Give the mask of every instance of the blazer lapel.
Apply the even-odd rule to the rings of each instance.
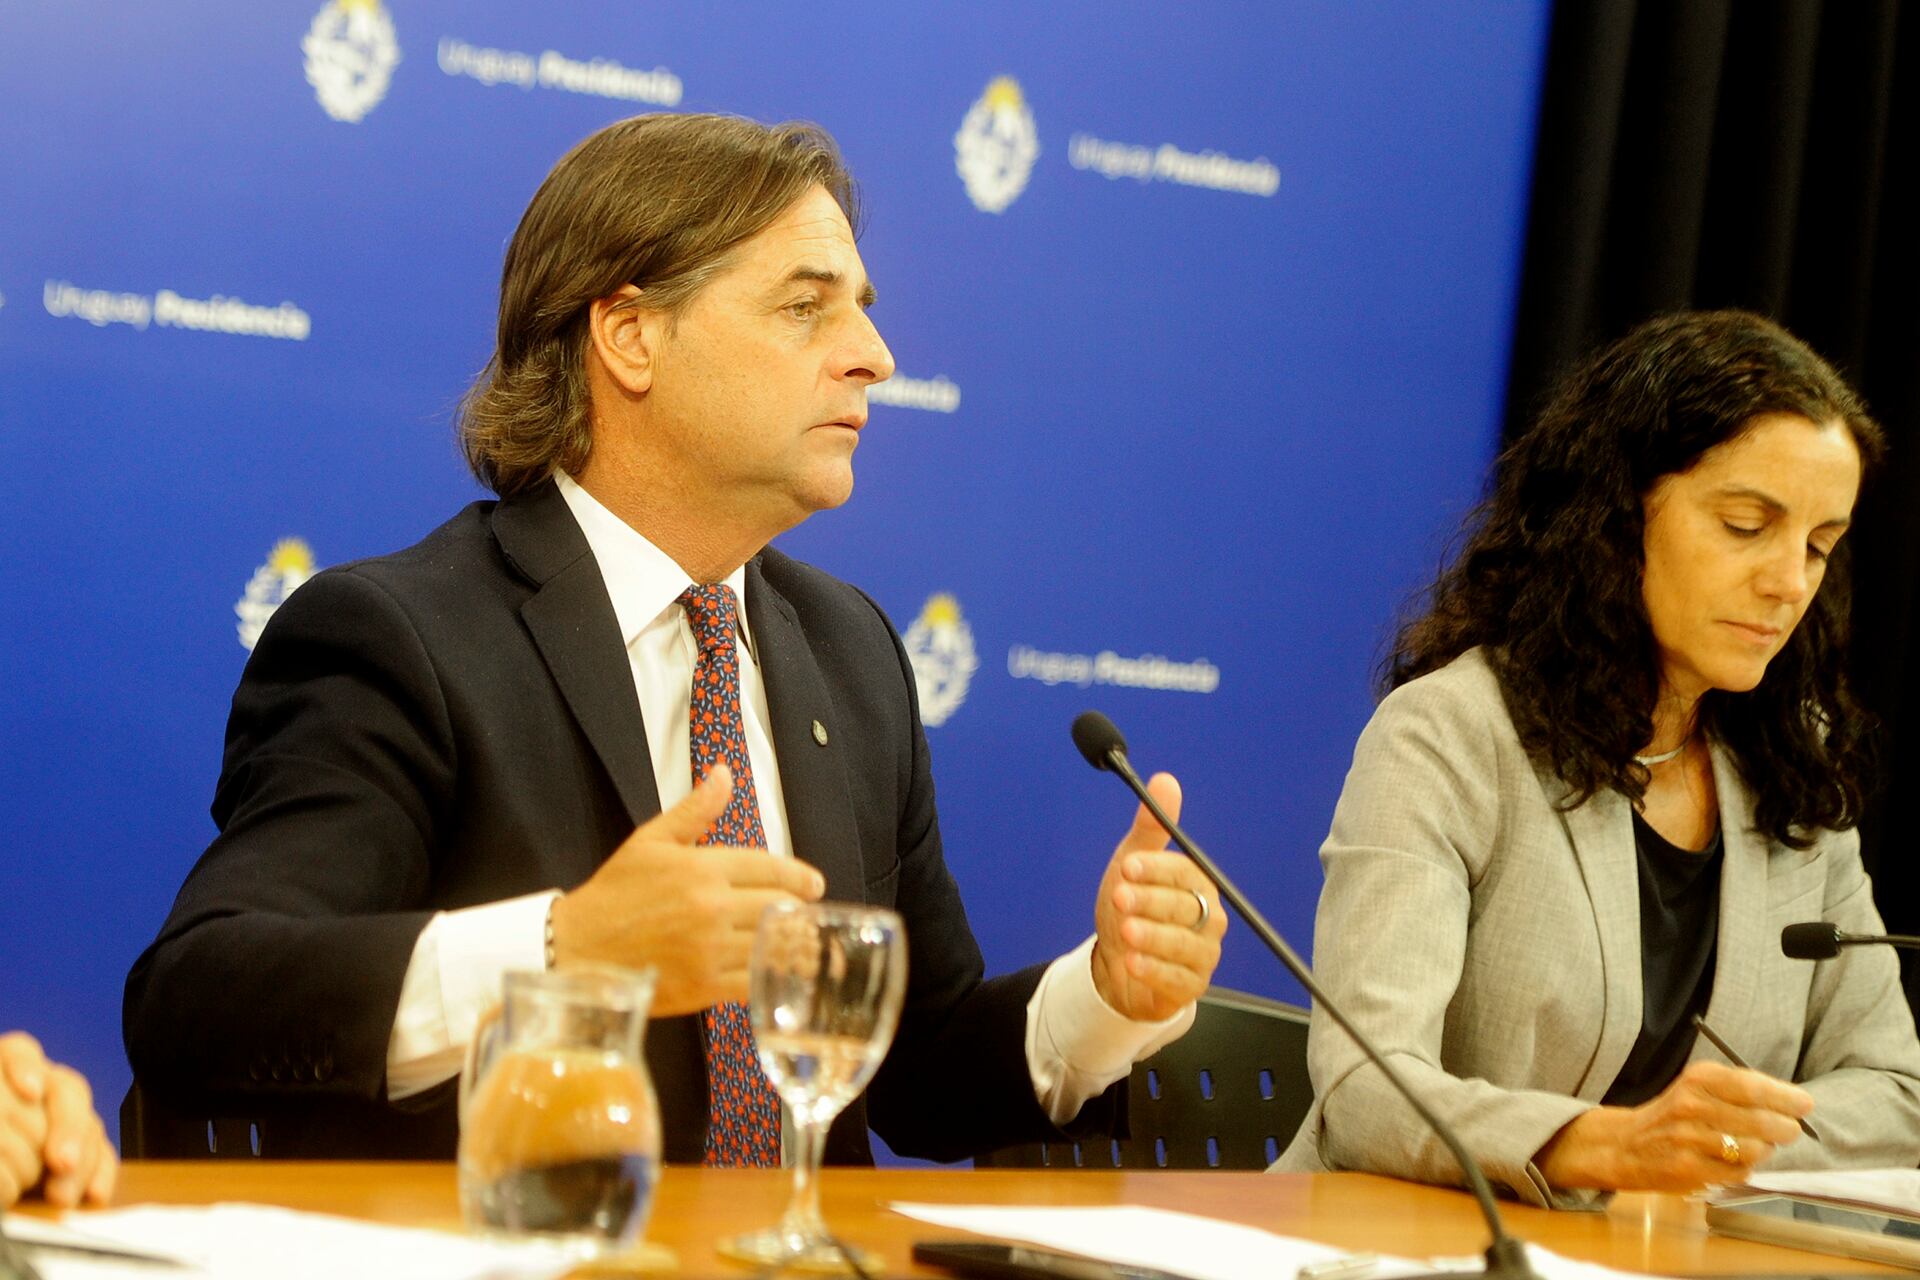
[[[1770,928],[1767,875],[1769,848],[1763,837],[1753,829],[1747,792],[1731,757],[1715,742],[1711,750],[1722,837],[1722,868],[1714,979],[1706,1017],[1715,1029],[1730,1037],[1749,1024],[1756,987]],[[1718,1061],[1723,1058],[1702,1037],[1693,1054]]]
[[[1640,950],[1638,865],[1628,801],[1618,793],[1607,789],[1561,817],[1588,890],[1598,931],[1603,973],[1603,1008],[1601,1037],[1593,1059],[1576,1093],[1584,1099],[1599,1100],[1618,1074],[1639,1034],[1643,1011],[1642,974]]]
[[[492,519],[493,534],[508,559],[536,589],[519,611],[568,707],[612,781],[628,815],[636,825],[659,813],[661,808],[630,664],[599,566],[558,488],[548,481],[529,493],[497,503]]]
[[[837,722],[834,703],[791,604],[767,583],[756,559],[747,566],[746,609],[766,693],[772,732],[794,851],[825,874],[828,900],[862,902],[865,881],[859,839],[837,734],[852,733],[856,726]]]

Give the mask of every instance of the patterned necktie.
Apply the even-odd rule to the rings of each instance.
[[[680,597],[699,649],[693,672],[690,711],[690,737],[693,783],[698,785],[718,762],[726,763],[735,782],[728,805],[700,844],[763,848],[766,842],[743,730],[736,637],[737,606],[732,589],[722,584],[689,587]],[[747,1009],[739,1003],[720,1003],[702,1013],[706,1045],[709,1086],[708,1139],[703,1164],[727,1167],[777,1167],[780,1163],[781,1120],[778,1098],[759,1064]]]

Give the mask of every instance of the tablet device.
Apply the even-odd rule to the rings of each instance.
[[[1766,1194],[1726,1200],[1708,1205],[1705,1217],[1710,1228],[1727,1235],[1908,1267],[1920,1267],[1920,1218],[1886,1210],[1874,1211],[1785,1195]]]
[[[1187,1280],[1173,1273],[1116,1263],[1019,1244],[970,1240],[916,1241],[910,1254],[915,1262],[944,1269],[963,1277],[976,1277],[980,1280]]]

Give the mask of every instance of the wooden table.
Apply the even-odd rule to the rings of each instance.
[[[887,1212],[888,1201],[1075,1206],[1133,1204],[1184,1210],[1355,1249],[1416,1256],[1473,1255],[1485,1246],[1485,1227],[1468,1195],[1361,1174],[1307,1175],[1201,1172],[834,1169],[824,1175],[825,1216],[840,1234],[883,1255],[889,1275],[938,1275],[911,1265],[908,1251],[915,1238],[956,1235]],[[118,1203],[198,1204],[242,1200],[401,1224],[457,1229],[460,1225],[453,1168],[444,1164],[209,1162],[130,1162],[123,1173]],[[1888,1272],[1891,1268],[1707,1235],[1698,1206],[1671,1196],[1618,1196],[1607,1213],[1558,1213],[1502,1204],[1510,1232],[1566,1255],[1629,1270],[1673,1275]],[[775,1222],[784,1205],[788,1181],[776,1172],[672,1167],[661,1180],[648,1237],[675,1251],[683,1274],[747,1278],[749,1272],[718,1259],[711,1246],[719,1237]]]

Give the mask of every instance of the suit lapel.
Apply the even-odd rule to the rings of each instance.
[[[1643,1009],[1642,970],[1640,950],[1638,865],[1628,801],[1616,791],[1601,791],[1576,808],[1560,814],[1590,896],[1598,932],[1603,974],[1603,1007],[1601,1037],[1590,1066],[1577,1091],[1580,1098],[1600,1099],[1620,1071],[1639,1033]]]
[[[519,611],[568,707],[612,781],[630,819],[637,825],[660,812],[660,804],[631,668],[599,566],[559,490],[549,481],[527,494],[500,501],[492,517],[493,534],[509,560],[536,589]]]
[[[1719,913],[1714,978],[1706,1017],[1716,1030],[1730,1037],[1749,1024],[1761,957],[1769,943],[1767,865],[1770,851],[1764,839],[1753,829],[1747,794],[1731,757],[1715,742],[1711,751],[1723,844]],[[1696,1044],[1694,1054],[1718,1061],[1721,1057],[1710,1045]]]
[[[853,732],[853,725],[838,723],[833,700],[791,604],[766,582],[757,559],[747,566],[746,608],[763,679],[794,852],[824,873],[828,900],[861,902],[865,883],[858,831],[842,760],[842,747],[833,735]],[[827,742],[819,742],[815,724],[823,729]]]

